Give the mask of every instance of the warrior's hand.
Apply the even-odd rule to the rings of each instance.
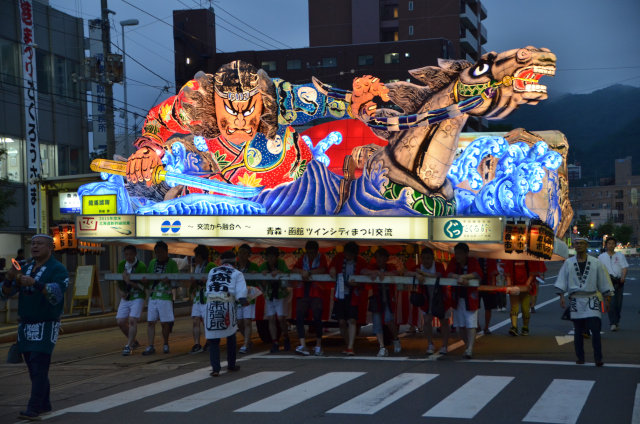
[[[372,116],[376,113],[377,106],[372,100],[377,96],[386,102],[390,100],[388,95],[389,89],[381,82],[379,78],[370,75],[366,75],[354,79],[351,101],[351,111],[353,116],[360,117],[364,115]]]
[[[161,164],[161,160],[155,151],[148,147],[143,147],[138,150],[128,158],[126,172],[126,176],[129,181],[133,183],[141,182],[145,181],[148,187],[152,185],[152,177],[154,169]]]

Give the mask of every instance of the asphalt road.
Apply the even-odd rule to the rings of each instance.
[[[626,288],[620,331],[610,333],[607,318],[603,319],[603,346],[605,366],[599,369],[593,365],[590,344],[586,339],[587,365],[575,365],[570,322],[560,320],[561,310],[552,287],[559,266],[552,264],[540,292],[537,311],[532,317],[530,337],[508,337],[508,313],[493,311],[492,335],[477,337],[473,360],[463,360],[460,342],[453,338],[448,356],[425,355],[426,341],[421,334],[402,334],[403,352],[387,358],[376,358],[377,344],[364,328],[356,344],[357,357],[343,358],[341,340],[330,332],[324,343],[325,356],[304,358],[290,354],[270,355],[267,346],[257,341],[251,354],[241,358],[241,371],[209,378],[208,354],[187,354],[192,344],[190,320],[184,318],[177,322],[171,341],[171,353],[143,357],[137,350],[131,358],[119,355],[125,337],[114,329],[62,335],[54,352],[51,373],[53,412],[46,420],[53,423],[129,423],[221,422],[244,423],[322,422],[487,423],[541,422],[548,423],[640,423],[640,261],[633,259]],[[30,384],[25,365],[1,364],[0,372],[0,423],[20,422],[15,418],[28,399]],[[5,357],[9,345],[0,345],[0,357]],[[140,340],[146,339],[143,325]]]

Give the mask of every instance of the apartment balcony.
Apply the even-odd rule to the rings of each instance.
[[[462,24],[468,27],[476,28],[478,25],[478,20],[475,11],[470,7],[468,3],[464,3],[464,8],[460,14],[460,19]]]

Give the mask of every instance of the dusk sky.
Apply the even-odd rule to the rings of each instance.
[[[499,51],[531,45],[550,48],[558,57],[558,70],[555,78],[544,78],[551,94],[560,92],[587,93],[615,84],[640,86],[640,0],[591,1],[579,0],[539,0],[533,3],[516,0],[482,0],[488,12],[488,17],[483,23],[487,26],[488,42],[484,49]],[[136,27],[126,27],[126,52],[132,57],[143,63],[160,76],[153,75],[132,60],[127,59],[127,68],[130,110],[140,114],[168,96],[160,88],[174,81],[172,23],[172,10],[179,9],[209,7],[210,1],[194,0],[109,0],[109,8],[117,13],[112,16],[112,40],[116,45],[121,46],[121,20],[137,18],[141,23]],[[298,48],[308,46],[308,16],[307,0],[216,0],[213,4],[216,14],[217,25],[216,36],[218,49],[225,52],[282,48]],[[69,14],[89,20],[100,16],[100,0],[50,0],[51,6]],[[115,96],[122,100],[122,86],[117,83],[114,87]]]

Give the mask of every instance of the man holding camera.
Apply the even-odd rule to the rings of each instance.
[[[63,311],[64,295],[69,283],[68,272],[64,266],[52,256],[54,248],[52,236],[44,234],[37,234],[31,238],[31,253],[32,259],[19,269],[14,265],[7,272],[0,291],[0,300],[19,294],[18,313],[19,317],[18,332],[18,348],[27,364],[32,385],[30,398],[26,410],[19,413],[19,419],[38,420],[41,414],[50,412],[52,408],[50,401],[50,385],[48,375],[52,352],[57,341],[60,328],[60,317]]]

